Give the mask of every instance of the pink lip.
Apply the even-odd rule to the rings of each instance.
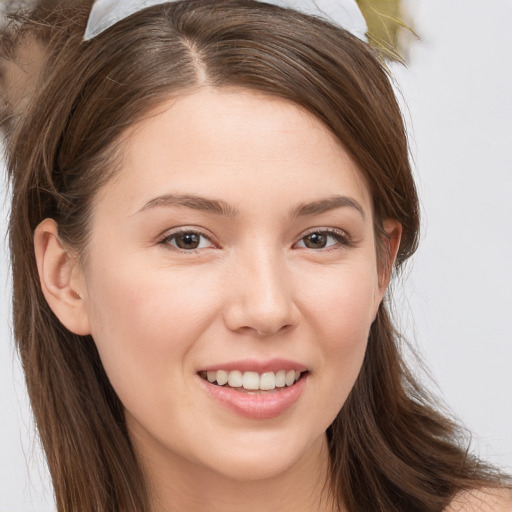
[[[267,361],[249,360],[250,359],[220,363],[210,365],[202,369],[204,371],[215,371],[222,370],[227,371],[240,370],[241,372],[252,371],[259,373],[270,372],[276,372],[280,370],[284,370],[288,371],[293,370],[300,372],[304,372],[308,370],[307,366],[285,359],[275,358]]]
[[[244,417],[254,419],[269,419],[274,418],[282,414],[290,408],[300,397],[304,389],[309,374],[305,372],[296,383],[289,387],[279,388],[279,390],[274,392],[260,393],[251,394],[239,391],[232,388],[219,386],[212,384],[198,376],[199,381],[209,395],[217,402],[234,412]]]

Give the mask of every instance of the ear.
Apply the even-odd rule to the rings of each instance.
[[[34,242],[35,254],[40,281],[43,294],[51,309],[64,326],[70,331],[79,335],[90,335],[89,319],[83,298],[85,286],[83,274],[77,258],[66,249],[59,237],[57,223],[52,219],[46,219],[37,226],[34,235]]]
[[[379,270],[379,291],[383,297],[391,278],[392,272],[400,244],[402,233],[402,225],[397,219],[386,219],[383,223],[383,234],[381,234],[379,257],[380,260],[378,264]]]

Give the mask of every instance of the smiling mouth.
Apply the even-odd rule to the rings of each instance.
[[[203,379],[216,386],[235,389],[234,390],[247,393],[276,392],[294,385],[308,371],[281,370],[274,372],[259,373],[250,371],[243,372],[238,370],[228,371],[218,370],[216,371],[203,371],[199,372],[199,376]]]

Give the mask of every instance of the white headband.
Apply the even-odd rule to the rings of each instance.
[[[343,28],[359,38],[366,41],[367,24],[355,0],[266,0],[262,3],[272,4],[281,7],[289,8],[310,15],[318,16]],[[84,42],[91,39],[123,19],[148,7],[165,3],[169,3],[176,0],[96,0],[91,11],[84,37]]]

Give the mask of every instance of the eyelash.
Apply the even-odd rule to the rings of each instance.
[[[313,229],[306,233],[300,238],[299,242],[301,242],[309,236],[313,234],[325,235],[335,239],[337,243],[318,249],[303,247],[304,249],[315,252],[328,252],[338,250],[342,250],[352,246],[353,242],[347,233],[341,230],[334,228],[323,228],[321,229]],[[213,244],[215,244],[211,237],[198,230],[192,229],[181,229],[166,235],[158,241],[158,245],[170,247],[177,252],[187,254],[194,254],[199,252],[202,248],[192,249],[182,249],[169,243],[181,235],[198,235],[208,240]]]
[[[210,239],[212,238],[205,234],[200,231],[193,229],[181,229],[175,232],[165,235],[157,244],[169,247],[170,246],[174,250],[179,253],[192,254],[199,252],[200,249],[194,249],[186,250],[172,245],[170,242],[181,235],[189,234],[198,235],[208,240],[212,243],[216,243]]]
[[[306,233],[299,239],[301,243],[304,239],[313,234],[327,235],[327,236],[335,239],[338,243],[326,247],[328,248],[314,249],[305,247],[305,249],[316,252],[319,251],[325,252],[343,249],[345,249],[352,246],[352,241],[348,234],[341,230],[334,228],[324,228],[320,229],[315,229],[311,230]]]

